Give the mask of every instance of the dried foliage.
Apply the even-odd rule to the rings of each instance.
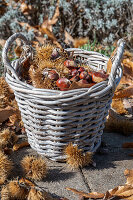
[[[10,116],[14,114],[14,109],[10,106],[5,107],[7,108],[0,109],[0,123],[2,123],[7,120]]]
[[[59,200],[56,198],[54,198],[49,194],[45,191],[41,190],[42,189],[31,188],[29,192],[27,200]]]
[[[92,40],[96,38],[100,41],[105,42],[111,42],[123,36],[128,32],[128,38],[132,47],[132,5],[133,7],[132,1],[128,0],[124,0],[120,1],[116,0],[106,1],[98,1],[100,0],[93,1],[71,0],[73,1],[64,0],[56,1],[58,0],[49,1],[51,0],[36,1],[32,2],[29,0],[20,2],[15,0],[6,0],[6,4],[2,2],[2,6],[0,14],[0,30],[2,39],[7,39],[11,34],[19,31],[25,33],[30,39],[34,39],[40,36],[43,38],[45,33],[54,43],[59,44],[64,44],[65,35],[64,32],[65,31],[69,32],[73,38],[88,37]],[[28,24],[30,28],[25,25]],[[117,31],[115,30],[117,26]]]
[[[100,199],[104,197],[104,194],[103,193],[93,192],[91,193],[87,193],[80,191],[77,190],[72,188],[65,188],[70,191],[71,191],[76,194],[80,196],[89,199],[87,198],[96,199]]]
[[[3,184],[9,175],[13,167],[13,165],[12,161],[10,161],[6,155],[1,151],[0,152],[0,184]]]
[[[119,85],[116,90],[112,101],[112,107],[114,110],[118,115],[117,117],[111,115],[111,111],[109,114],[109,116],[106,123],[106,130],[109,130],[123,133],[124,135],[128,135],[132,133],[133,127],[133,122],[130,116],[132,115],[133,89],[133,85],[132,87],[133,81],[133,54],[126,50],[124,53],[122,62],[123,68],[123,76],[121,80]],[[112,71],[111,70],[112,65],[111,58],[108,63],[108,72]],[[115,50],[112,55],[113,57],[115,53]],[[118,120],[118,116],[120,116],[119,118]],[[120,117],[123,116],[123,118]],[[125,120],[124,118],[125,115]]]
[[[121,99],[113,99],[112,102],[112,108],[116,110],[115,111],[121,115],[127,114],[127,112],[125,108],[124,109],[123,100]]]
[[[66,160],[67,164],[71,166],[72,170],[73,168],[77,168],[81,167],[81,168],[90,164],[91,162],[92,164],[92,157],[93,153],[89,152],[83,153],[83,150],[82,149],[78,149],[78,147],[76,144],[75,146],[71,143],[65,148],[64,152],[66,156]]]
[[[113,189],[108,190],[105,194],[101,193],[94,192],[92,193],[87,193],[79,191],[75,190],[77,189],[70,188],[66,188],[66,189],[71,191],[80,196],[81,197],[96,199],[103,198],[101,199],[108,200],[115,199],[132,200],[133,198],[133,170],[126,169],[124,173],[124,174],[127,178],[127,182],[124,184],[126,185],[118,186]]]
[[[130,135],[131,133],[132,135],[133,129],[133,125],[132,121],[125,119],[121,120],[121,119],[114,118],[110,116],[109,116],[105,125],[106,126],[106,130],[111,131],[109,130],[116,132],[124,134],[126,136]]]
[[[44,160],[45,159],[43,159],[40,157],[38,157],[38,158],[32,155],[27,155],[29,156],[25,156],[21,162],[21,164],[26,176],[27,177],[34,180],[41,180],[46,176],[47,170],[46,164]]]
[[[7,186],[8,187],[9,195],[11,198],[18,199],[26,199],[28,192],[27,188],[26,188],[22,186],[21,185],[18,180],[13,180],[9,182]]]
[[[20,183],[18,179],[13,180],[9,181],[9,183],[3,187],[2,186],[1,195],[1,199],[4,200],[10,200],[19,199],[17,200],[21,199],[26,200],[27,198],[28,192],[28,188],[24,186],[26,185],[22,184],[22,182]]]
[[[18,137],[13,130],[11,130],[8,128],[3,130],[0,132],[0,148],[4,149],[6,147],[11,147],[17,142],[18,138]]]
[[[19,144],[15,144],[13,147],[13,151],[16,151],[24,147],[30,146],[30,144],[26,141],[20,143]]]
[[[11,198],[9,195],[9,191],[7,186],[3,186],[1,190],[1,200],[10,200]]]

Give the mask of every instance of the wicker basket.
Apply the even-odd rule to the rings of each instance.
[[[28,140],[32,148],[41,154],[55,161],[61,161],[65,159],[63,152],[64,147],[70,142],[77,145],[85,151],[95,152],[100,145],[105,121],[109,111],[114,91],[120,80],[122,75],[122,71],[120,63],[124,48],[124,44],[123,40],[118,40],[118,45],[117,52],[114,58],[111,72],[108,80],[96,84],[90,88],[84,88],[67,91],[61,91],[35,88],[19,79],[19,71],[25,59],[32,56],[32,48],[24,35],[15,32],[6,42],[2,55],[5,68],[5,74],[6,80],[14,92],[16,101],[17,101],[28,138]],[[97,70],[103,69],[106,70],[107,64],[109,58],[105,56],[95,52],[72,48],[66,51],[74,51],[74,55],[84,63],[85,61],[92,69]],[[25,54],[21,58],[16,60],[11,63],[7,57],[8,49],[16,38],[22,39],[24,43]]]

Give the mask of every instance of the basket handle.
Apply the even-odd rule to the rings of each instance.
[[[111,58],[112,62],[111,72],[109,76],[109,81],[108,83],[112,86],[113,90],[114,92],[116,88],[116,85],[115,80],[118,67],[119,66],[121,66],[120,62],[123,55],[124,50],[125,42],[123,39],[119,39],[117,43],[117,50],[114,56]]]
[[[28,49],[27,53],[26,51],[25,59],[24,57],[19,58],[18,62],[20,63],[25,62],[23,61],[32,55],[31,48],[32,50],[32,48],[29,42],[23,34],[19,33],[17,33],[13,34],[13,35],[9,37],[4,46],[2,53],[2,59],[4,64],[4,68],[5,72],[8,70],[10,70],[13,76],[18,80],[19,80],[18,76],[16,72],[16,69],[14,69],[8,57],[8,51],[13,42],[18,38],[21,38],[19,39],[23,40],[24,44],[23,48],[25,51],[24,47],[30,47],[26,49]]]

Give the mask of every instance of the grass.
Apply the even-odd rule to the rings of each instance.
[[[90,51],[95,51],[105,55],[109,57],[110,57],[111,53],[114,51],[115,47],[116,46],[110,45],[112,46],[104,46],[98,43],[96,39],[95,38],[93,42],[88,41],[88,43],[80,47],[82,49]]]

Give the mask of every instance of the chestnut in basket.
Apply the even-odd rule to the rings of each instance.
[[[57,49],[55,48],[52,53],[51,56],[52,61],[53,60],[57,59],[60,55]]]
[[[86,70],[82,67],[81,66],[78,70],[79,73],[84,71]]]
[[[91,73],[92,75],[92,81],[98,83],[102,81],[105,81],[108,77],[108,75],[100,72],[93,72]]]
[[[67,68],[72,68],[77,67],[76,63],[72,60],[67,60],[65,61],[64,62],[64,66],[69,67]]]
[[[82,71],[80,74],[80,79],[84,79],[85,80],[88,74],[86,71]]]
[[[63,90],[67,90],[70,86],[71,83],[70,80],[69,80],[66,78],[59,78],[56,82],[57,87],[61,88],[59,89],[63,91]]]
[[[59,79],[59,75],[58,74],[55,70],[51,70],[50,72],[49,70],[48,77],[48,78],[55,81]]]
[[[78,86],[82,88],[89,88],[93,86],[94,85],[96,84],[94,83],[88,83],[88,81],[83,79],[81,79],[81,80],[77,82]]]
[[[76,69],[72,69],[71,71],[71,75],[74,76],[78,74],[78,70]]]
[[[73,76],[70,80],[70,81],[75,82],[76,82],[80,80],[79,75],[77,75]]]

